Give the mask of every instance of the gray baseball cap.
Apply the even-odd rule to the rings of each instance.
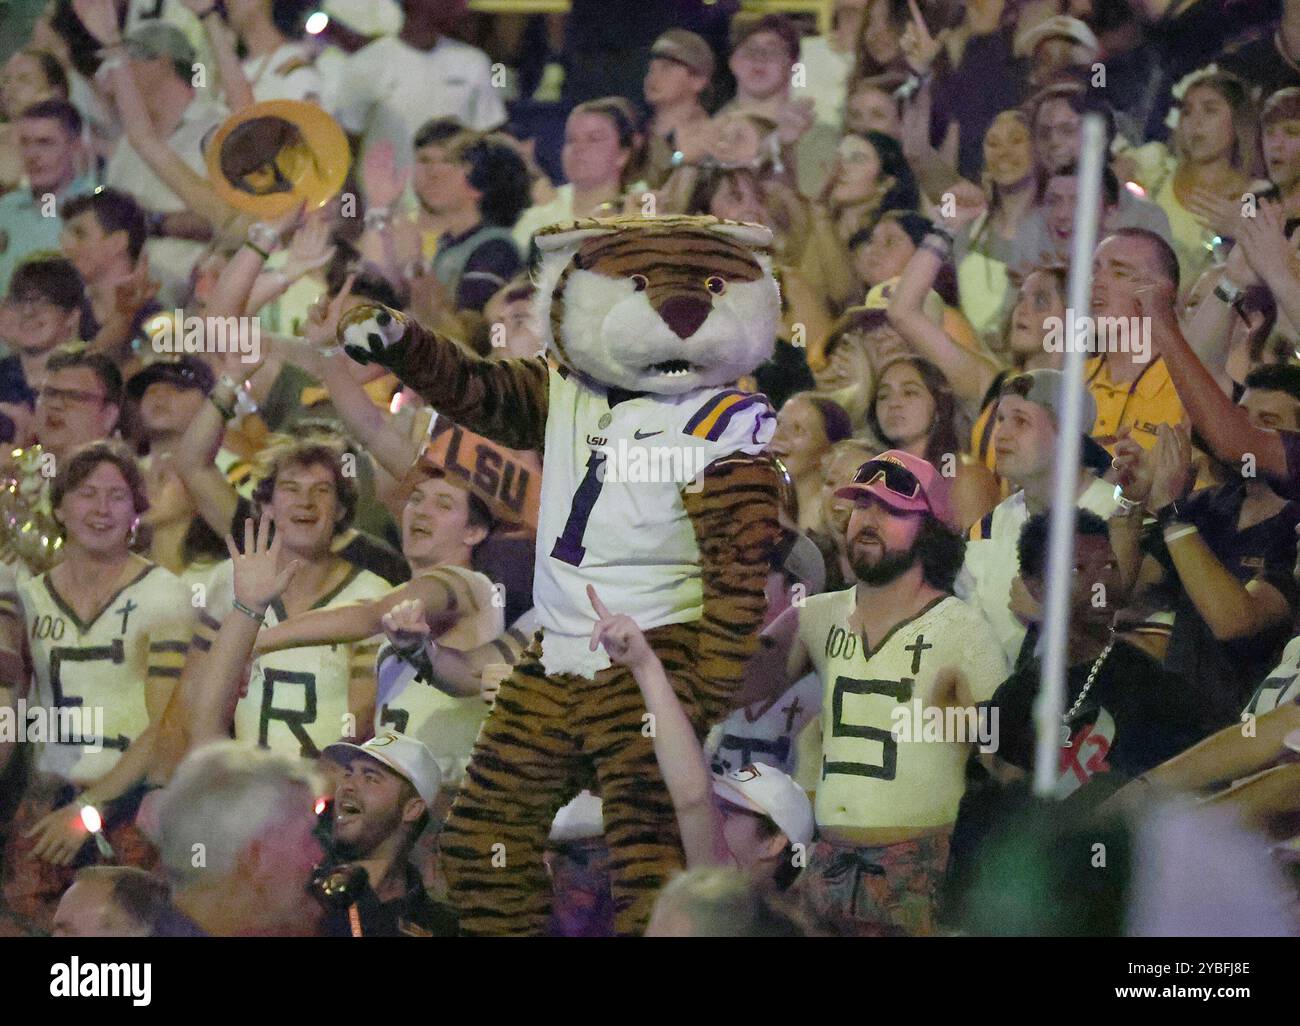
[[[706,41],[696,33],[682,29],[670,29],[657,38],[652,47],[650,56],[673,60],[708,78],[712,77],[715,67],[715,58],[712,50]]]
[[[1014,374],[1005,379],[999,393],[1000,397],[1013,395],[1042,406],[1051,414],[1054,424],[1059,428],[1061,409],[1064,397],[1065,377],[1061,370],[1042,368]],[[1081,397],[1081,423],[1083,438],[1081,458],[1083,464],[1101,474],[1109,467],[1111,460],[1109,453],[1090,435],[1097,418],[1096,402],[1090,391],[1084,385]]]
[[[1014,395],[1047,408],[1058,425],[1064,398],[1065,376],[1060,370],[1043,368],[1010,375],[1003,383],[1000,392],[1001,396]],[[1096,419],[1096,402],[1085,386],[1081,396],[1081,422],[1084,426],[1085,433],[1090,430]]]
[[[173,25],[155,22],[139,26],[125,36],[124,41],[128,54],[134,59],[143,60],[165,58],[192,66],[197,56],[195,48],[186,35]]]

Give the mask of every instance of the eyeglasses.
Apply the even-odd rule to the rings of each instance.
[[[56,311],[59,309],[56,304],[42,297],[30,297],[26,298],[13,298],[7,301],[6,305],[20,317],[29,318]]]
[[[898,496],[909,499],[916,499],[922,494],[922,487],[920,481],[911,471],[900,465],[889,461],[871,460],[861,466],[853,479],[853,484],[868,486],[883,478],[886,488]]]
[[[91,403],[102,404],[106,399],[105,395],[98,393],[75,389],[65,389],[47,385],[41,388],[37,394],[37,403],[47,405],[57,401],[68,403]]]

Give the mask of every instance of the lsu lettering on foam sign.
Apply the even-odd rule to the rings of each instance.
[[[452,479],[461,481],[483,499],[498,519],[525,527],[531,532],[536,533],[540,500],[541,466],[536,454],[508,449],[441,416],[434,415],[421,459],[444,470]]]

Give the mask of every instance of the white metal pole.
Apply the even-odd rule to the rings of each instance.
[[[1092,261],[1099,227],[1102,170],[1105,157],[1105,129],[1103,119],[1094,113],[1084,119],[1065,326],[1063,398],[1059,416],[1059,432],[1051,512],[1041,682],[1035,709],[1037,743],[1034,773],[1034,793],[1045,797],[1055,790],[1063,735],[1062,724],[1066,692],[1066,656],[1073,563],[1073,544],[1082,434],[1093,426],[1081,424],[1084,349],[1073,336],[1076,323],[1089,325],[1089,338],[1093,338],[1090,301]]]

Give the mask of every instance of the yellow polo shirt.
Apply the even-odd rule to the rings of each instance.
[[[1092,357],[1085,362],[1084,378],[1097,406],[1097,417],[1090,434],[1109,451],[1113,451],[1117,433],[1124,427],[1129,427],[1131,435],[1143,448],[1149,450],[1155,445],[1159,424],[1178,424],[1185,419],[1185,411],[1162,358],[1158,357],[1147,363],[1138,378],[1128,383],[1113,383],[1104,357]]]

